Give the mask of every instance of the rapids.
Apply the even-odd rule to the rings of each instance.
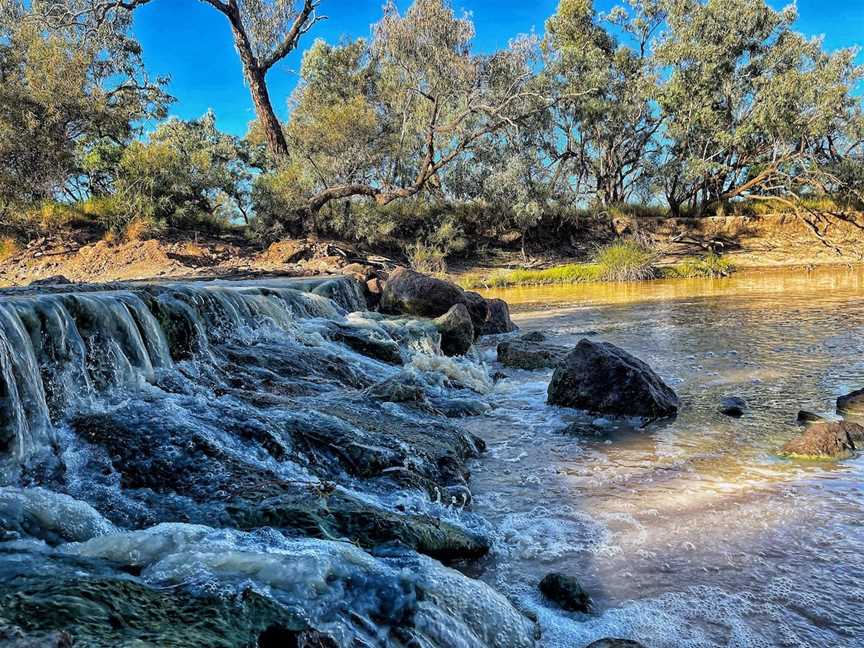
[[[557,343],[572,344],[587,335],[615,343],[651,364],[683,399],[679,417],[636,432],[593,418],[610,432],[600,439],[561,432],[584,415],[544,405],[550,372],[505,369],[496,363],[495,345],[503,336],[483,338],[465,358],[444,357],[437,332],[428,322],[364,312],[352,282],[283,280],[109,286],[98,290],[9,290],[0,295],[0,635],[13,625],[32,637],[66,629],[80,646],[256,646],[282,645],[365,646],[580,648],[601,637],[627,637],[653,648],[685,646],[864,646],[864,507],[861,458],[831,464],[778,459],[776,450],[798,430],[793,421],[799,408],[834,416],[833,398],[864,385],[864,274],[821,270],[811,275],[766,274],[719,280],[515,290],[495,294],[512,303],[522,331],[543,330]],[[536,583],[551,570],[577,575],[595,602],[591,615],[562,612],[541,598]],[[718,414],[721,398],[743,396],[750,409],[740,420]]]

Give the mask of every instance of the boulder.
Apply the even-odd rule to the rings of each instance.
[[[811,423],[827,421],[824,417],[809,411],[803,410],[799,410],[796,417],[796,423],[800,425],[805,425]]]
[[[533,370],[557,367],[570,350],[566,347],[559,345],[544,343],[545,335],[539,333],[530,333],[519,338],[500,343],[497,348],[498,361],[505,366],[522,369]]]
[[[490,314],[489,304],[486,299],[476,292],[464,291],[465,303],[471,318],[475,333],[475,338],[480,336],[481,330],[485,325]]]
[[[549,386],[547,402],[552,405],[564,406],[602,414],[637,417],[647,422],[676,415],[679,405],[679,400],[675,392],[645,363],[623,350],[611,344],[582,339],[556,368]]]
[[[415,272],[409,269],[400,267],[392,272],[384,286],[381,302],[381,310],[386,313],[411,315],[432,318],[440,317],[457,304],[465,305],[467,301],[463,290],[454,284],[440,279]]]
[[[356,263],[351,263],[341,268],[341,272],[346,275],[352,276],[365,283],[367,281],[375,276],[375,269],[371,266],[354,262]]]
[[[468,308],[463,304],[456,304],[448,310],[446,314],[432,321],[441,335],[441,348],[445,355],[451,356],[464,355],[470,349],[474,339],[474,328]]]
[[[28,286],[52,286],[69,285],[74,283],[62,275],[56,275],[32,281]]]
[[[592,643],[584,648],[646,648],[641,644],[632,640],[617,638],[603,638]]]
[[[539,589],[544,596],[557,604],[562,608],[569,611],[586,613],[590,611],[592,603],[589,595],[585,592],[576,578],[559,573],[555,572],[546,575],[539,584]]]
[[[852,392],[837,399],[837,412],[842,415],[847,416],[864,417],[864,389],[860,389]]]
[[[742,398],[735,396],[731,396],[729,397],[725,397],[721,402],[719,410],[721,414],[736,418],[741,418],[747,409],[747,404]]]
[[[864,449],[864,426],[848,421],[839,422],[821,422],[808,426],[804,433],[785,444],[780,454],[796,457],[823,459],[842,459],[850,456],[857,450]]]
[[[480,335],[490,335],[506,333],[518,330],[518,326],[511,321],[508,304],[503,300],[499,299],[487,299],[488,315],[485,322],[480,331]]]

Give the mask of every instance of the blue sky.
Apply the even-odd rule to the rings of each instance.
[[[215,111],[220,129],[239,135],[245,134],[247,123],[255,117],[251,102],[243,81],[241,68],[232,44],[229,26],[224,16],[199,0],[157,0],[137,11],[134,29],[144,48],[145,63],[150,73],[171,76],[170,92],[178,101],[171,107],[171,114],[188,119],[198,117],[211,108]],[[513,36],[533,30],[542,33],[544,21],[556,8],[558,0],[453,0],[454,7],[471,12],[477,33],[476,46],[479,51],[489,51],[506,45]],[[826,47],[831,50],[864,44],[864,0],[798,0],[799,15],[798,30],[810,36],[824,35]],[[301,44],[301,50],[317,37],[335,43],[344,37],[353,38],[369,35],[370,25],[380,18],[382,0],[322,0],[322,11],[330,20],[317,25]],[[295,52],[271,70],[268,79],[272,99],[278,114],[284,119],[287,114],[287,99],[297,80],[302,53]],[[614,0],[600,0],[597,7],[603,11],[620,2]],[[788,3],[782,0],[768,0],[772,6],[779,8]],[[399,7],[405,7],[410,2],[399,0]],[[864,51],[858,59],[864,65]]]

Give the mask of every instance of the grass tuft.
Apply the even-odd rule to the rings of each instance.
[[[594,255],[594,263],[599,269],[600,279],[606,281],[641,281],[656,278],[658,273],[656,266],[657,258],[657,253],[650,248],[632,240],[621,240],[600,247]]]
[[[726,277],[732,274],[735,270],[734,264],[730,261],[715,253],[711,253],[704,257],[685,259],[674,266],[662,269],[661,274],[664,278],[715,278]]]

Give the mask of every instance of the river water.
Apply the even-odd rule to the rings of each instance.
[[[496,338],[484,338],[467,358],[444,358],[437,332],[428,322],[364,312],[363,298],[339,282],[224,282],[0,292],[0,643],[24,633],[37,645],[51,645],[47,632],[68,631],[79,648],[123,647],[224,648],[288,646],[444,648],[580,648],[601,637],[635,638],[649,648],[688,646],[864,646],[864,507],[861,458],[827,464],[779,459],[775,451],[800,430],[793,423],[799,408],[833,416],[835,397],[864,385],[864,273],[823,269],[814,273],[741,275],[729,279],[514,290],[497,294],[510,302],[522,331],[541,330],[565,345],[587,336],[615,343],[652,365],[682,397],[680,416],[637,432],[592,419],[609,434],[587,438],[561,432],[582,415],[544,405],[550,373],[502,369],[496,362]],[[579,577],[595,602],[591,615],[566,614],[539,598],[537,582],[553,569]],[[750,406],[743,419],[718,415],[719,400],[740,395]]]
[[[605,635],[634,638],[649,646],[864,646],[864,461],[861,457],[837,463],[799,462],[778,458],[775,451],[800,430],[794,423],[799,408],[833,417],[836,397],[864,385],[864,272],[848,270],[822,270],[813,272],[744,274],[728,279],[505,290],[493,294],[510,302],[521,328],[555,334],[557,342],[574,343],[585,334],[620,346],[652,365],[679,394],[684,404],[676,420],[653,425],[641,433],[614,433],[603,439],[574,437],[561,432],[577,415],[543,404],[550,373],[502,369],[509,377],[498,382],[490,399],[498,406],[493,415],[468,424],[487,441],[488,451],[472,473],[476,508],[496,529],[495,551],[483,567],[481,577],[539,616],[546,646],[582,646]],[[564,614],[545,607],[535,590],[538,579],[552,569],[578,576],[595,601],[594,615]],[[740,419],[727,418],[716,411],[722,397],[743,397],[751,409]]]

